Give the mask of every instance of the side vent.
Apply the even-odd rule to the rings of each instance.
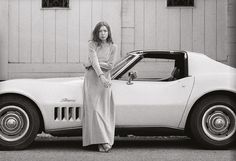
[[[76,111],[75,114],[76,114],[75,118],[78,119],[79,117],[80,112],[79,107],[76,107]]]
[[[54,110],[54,120],[59,121],[73,121],[80,120],[80,107],[55,107]]]
[[[59,107],[55,107],[54,112],[54,120],[59,120],[60,112]]]
[[[73,120],[73,107],[69,107],[68,118],[69,120]]]

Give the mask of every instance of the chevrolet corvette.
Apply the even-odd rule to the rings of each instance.
[[[112,81],[112,89],[116,112],[116,124],[115,135],[120,136],[134,135],[141,136],[180,135],[185,135],[195,140],[204,148],[219,149],[227,148],[235,143],[236,135],[236,69],[216,61],[203,54],[184,51],[147,51],[139,50],[130,52],[124,57],[119,60],[111,71]],[[0,82],[0,145],[5,149],[23,149],[28,147],[34,140],[37,135],[42,132],[50,134],[54,136],[81,136],[83,116],[83,77],[71,77],[69,78],[20,79],[7,80]]]

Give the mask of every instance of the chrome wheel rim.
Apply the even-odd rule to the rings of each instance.
[[[7,106],[0,109],[0,137],[2,140],[9,141],[16,141],[24,137],[27,132],[29,128],[29,118],[26,112],[21,108],[20,107],[11,105],[12,106]]]
[[[224,105],[216,105],[211,107],[210,107],[205,113],[202,118],[202,125],[204,133],[210,138],[214,140],[219,141],[225,140],[231,137],[235,133],[236,129],[236,116],[234,112],[228,107]]]

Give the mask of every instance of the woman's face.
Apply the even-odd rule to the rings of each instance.
[[[108,28],[107,30],[106,26],[101,26],[99,30],[99,39],[102,41],[106,41],[106,40],[108,37]]]

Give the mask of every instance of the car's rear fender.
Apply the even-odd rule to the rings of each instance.
[[[195,78],[195,83],[190,97],[188,103],[186,107],[182,118],[179,125],[179,128],[184,128],[191,113],[191,111],[200,100],[208,96],[216,94],[220,94],[224,95],[226,94],[230,96],[233,100],[233,96],[235,99],[236,94],[236,90],[235,86],[230,79],[226,76],[223,78],[219,76],[215,77],[215,79],[214,80],[214,75],[210,75],[206,76],[200,76]]]

